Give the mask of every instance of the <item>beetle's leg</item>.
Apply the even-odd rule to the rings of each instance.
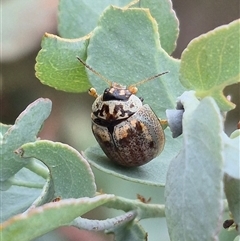
[[[159,121],[163,129],[163,130],[167,128],[168,124],[168,121],[167,120],[163,120],[159,118]]]
[[[95,88],[90,88],[88,91],[89,95],[93,96],[93,97],[97,98],[98,96],[97,92]]]

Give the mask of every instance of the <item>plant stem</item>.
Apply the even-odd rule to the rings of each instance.
[[[45,179],[47,179],[49,175],[49,171],[48,171],[47,167],[44,166],[36,161],[35,159],[31,159],[29,163],[25,167],[31,171],[44,178]]]
[[[127,212],[131,210],[137,210],[137,213],[138,219],[142,219],[160,217],[165,217],[165,205],[156,204],[152,204],[144,203],[139,200],[132,200],[125,198],[116,196],[114,199],[113,199],[103,205],[109,208],[119,209],[124,211]]]
[[[42,189],[43,188],[43,184],[35,183],[31,182],[27,182],[14,178],[12,179],[11,180],[11,184],[17,186],[32,188]]]
[[[83,218],[80,217],[75,219],[70,225],[78,228],[92,231],[101,231],[116,227],[116,226],[121,225],[128,222],[132,220],[136,217],[137,214],[136,211],[130,211],[128,212],[113,218],[111,218],[104,220],[91,220]]]

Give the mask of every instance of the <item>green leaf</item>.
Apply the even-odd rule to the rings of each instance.
[[[28,143],[22,146],[18,151],[24,158],[33,157],[42,161],[48,168],[50,172],[50,178],[53,186],[54,187],[48,190],[52,193],[45,193],[45,195],[50,195],[52,199],[60,197],[61,199],[72,198],[87,197],[91,197],[95,195],[96,191],[96,187],[93,173],[87,161],[73,148],[65,144],[48,141],[39,141],[32,143]]]
[[[0,171],[1,175],[0,177],[0,181],[5,181],[16,173],[27,164],[30,160],[22,160],[17,156],[14,153],[15,150],[25,143],[35,141],[37,137],[36,137],[43,123],[49,115],[51,110],[51,100],[47,99],[40,98],[34,102],[27,107],[19,116],[16,120],[15,124],[8,129],[4,135],[2,140],[2,144],[0,147],[0,154],[1,152],[0,161]]]
[[[12,216],[20,213],[26,210],[34,201],[41,193],[42,188],[46,180],[36,174],[29,171],[28,169],[23,168],[15,174],[14,178],[11,178],[5,181],[0,183],[2,187],[2,185],[10,185],[6,188],[9,190],[4,190],[1,186],[2,191],[0,191],[1,200],[0,201],[1,210],[2,210],[0,218],[0,223],[6,220]]]
[[[84,36],[90,33],[96,26],[100,15],[107,6],[110,5],[124,6],[130,2],[130,0],[103,0],[99,1],[91,0],[86,1],[80,0],[60,0],[59,5],[59,24],[58,29],[61,36],[67,38],[76,38]]]
[[[190,94],[186,93],[185,95],[190,95],[189,103],[184,105],[185,111],[183,118],[183,141],[184,145],[183,149],[176,158],[172,160],[168,171],[165,191],[166,207],[165,211],[170,237],[172,241],[179,240],[198,241],[205,241],[216,240],[216,235],[219,230],[223,206],[223,146],[222,135],[223,129],[222,118],[218,107],[211,97],[204,98],[194,109],[192,103],[197,103],[195,99]]]
[[[175,107],[176,97],[182,94],[184,90],[178,79],[179,65],[179,61],[172,58],[161,48],[160,44],[157,24],[150,14],[149,10],[143,9],[122,9],[114,7],[108,7],[102,15],[97,26],[92,33],[88,48],[88,55],[87,62],[91,67],[111,81],[126,85],[130,85],[146,78],[167,71],[171,72],[157,79],[145,83],[139,86],[139,96],[144,97],[145,103],[149,104],[160,118],[164,118],[166,115],[164,110]],[[90,81],[100,94],[103,90],[107,87],[106,83],[93,73],[88,71]]]
[[[102,151],[100,147],[91,147],[86,150],[84,154],[86,158],[89,162],[91,166],[101,171],[109,174],[129,181],[143,184],[147,185],[160,186],[164,186],[166,181],[166,176],[169,165],[171,160],[176,156],[179,151],[180,147],[182,146],[181,142],[181,138],[175,139],[172,138],[169,129],[165,130],[166,137],[166,141],[164,149],[162,153],[157,157],[145,165],[138,167],[128,168],[119,166],[107,158],[103,151]]]
[[[157,22],[158,26],[158,31],[160,34],[160,40],[162,48],[168,53],[171,54],[175,48],[176,47],[176,43],[179,32],[179,23],[175,13],[173,9],[172,10],[172,5],[171,1],[167,0],[141,0],[133,2],[137,2],[130,7],[149,8],[150,12],[153,17]]]
[[[115,235],[114,240],[115,241],[143,241],[147,240],[147,234],[140,224],[135,221],[130,223],[129,223],[108,231],[108,233],[112,233]]]
[[[44,234],[58,227],[63,226],[69,225],[72,220],[105,203],[112,199],[115,196],[103,194],[93,198],[68,199],[53,203],[49,203],[37,208],[35,208],[26,213],[20,214],[16,216],[1,224],[0,229],[0,235],[4,241],[13,241],[22,240],[26,241],[31,240]]]
[[[240,179],[236,179],[229,176],[230,175],[225,175],[224,178],[224,188],[226,196],[228,201],[229,209],[230,210],[234,220],[235,224],[237,224],[239,228],[240,224],[240,183]],[[239,166],[234,167],[237,169],[238,169],[238,173],[239,171]],[[238,232],[240,235],[240,231],[238,228]],[[239,158],[239,155],[238,156]]]
[[[240,81],[240,73],[239,62],[240,50],[239,46],[240,30],[240,20],[236,20],[229,24],[217,28],[191,41],[187,48],[186,48],[182,54],[180,71],[181,77],[181,82],[186,88],[195,90],[198,97],[212,96],[219,106],[221,110],[226,111],[233,109],[235,105],[227,100],[224,96],[222,90],[228,85],[236,83]]]
[[[77,57],[85,58],[86,54],[86,49],[88,44],[88,40],[89,36],[83,38],[71,40],[61,38],[55,35],[45,34],[45,35],[42,41],[42,48],[39,52],[36,59],[37,62],[35,66],[36,76],[41,82],[43,84],[53,87],[58,90],[61,90],[74,93],[83,92],[89,89],[90,86],[84,68],[77,59]]]

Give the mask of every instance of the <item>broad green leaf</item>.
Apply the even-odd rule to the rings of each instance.
[[[91,166],[96,168],[101,171],[118,177],[130,181],[147,185],[160,186],[164,186],[166,181],[166,175],[170,162],[178,153],[181,146],[181,138],[175,139],[172,138],[169,129],[165,130],[166,137],[166,141],[164,149],[162,153],[157,157],[145,165],[138,167],[128,168],[119,166],[115,164],[110,160],[106,156],[100,147],[91,147],[87,149],[84,153],[85,157],[89,162]]]
[[[239,62],[240,50],[239,46],[240,30],[240,20],[236,20],[229,24],[217,28],[192,40],[182,54],[180,72],[181,82],[185,87],[196,91],[196,95],[201,98],[208,96],[212,96],[223,111],[228,111],[234,108],[234,104],[228,101],[224,96],[222,90],[228,85],[240,82],[240,73]]]
[[[229,209],[230,210],[234,220],[235,224],[237,224],[239,228],[240,224],[240,180],[238,179],[233,178],[227,175],[225,175],[224,178],[224,188],[226,196],[228,201]],[[239,166],[236,166],[236,168],[239,172]],[[240,235],[240,231],[238,228],[238,232]],[[239,155],[238,156],[239,158]]]
[[[22,160],[17,156],[14,153],[15,150],[25,143],[35,141],[38,133],[43,123],[49,115],[51,110],[51,100],[47,99],[40,98],[34,102],[27,107],[19,116],[16,120],[15,124],[9,128],[7,132],[3,135],[2,144],[0,147],[0,171],[1,175],[0,177],[0,181],[5,181],[16,173],[27,164],[30,160]]]
[[[183,139],[184,147],[177,157],[173,159],[169,167],[165,189],[166,208],[165,211],[171,241],[179,240],[196,241],[205,241],[216,240],[216,236],[219,230],[223,206],[223,146],[222,135],[223,129],[222,118],[218,107],[211,97],[206,97],[193,109],[192,102],[198,103],[195,100],[190,98],[188,104],[184,105],[185,111],[183,118]]]
[[[143,241],[147,240],[147,234],[140,224],[136,222],[131,222],[116,228],[108,231],[108,233],[112,233],[116,236],[114,236],[114,241]]]
[[[93,173],[87,161],[73,148],[65,144],[48,141],[39,141],[32,143],[28,143],[22,146],[18,151],[22,156],[26,158],[33,157],[43,162],[49,169],[51,182],[53,183],[54,187],[49,190],[53,193],[47,193],[44,195],[51,195],[53,199],[58,197],[62,199],[71,198],[87,197],[91,197],[95,195],[96,191],[96,186]]]
[[[18,172],[16,173],[14,177],[7,180],[4,182],[9,182],[9,189],[0,191],[0,197],[1,195],[0,204],[2,211],[0,217],[0,223],[6,220],[12,216],[20,213],[27,210],[27,209],[34,201],[40,194],[43,186],[46,180],[25,168],[23,168]],[[5,183],[1,182],[1,185]]]
[[[97,26],[92,33],[88,48],[88,52],[87,63],[102,75],[111,81],[126,85],[130,85],[147,78],[166,71],[171,72],[154,80],[144,83],[138,87],[139,91],[138,95],[144,98],[145,102],[151,106],[157,115],[161,118],[165,117],[165,110],[175,107],[176,97],[182,94],[184,90],[178,79],[179,66],[180,62],[172,58],[161,48],[159,39],[158,26],[156,22],[150,14],[149,10],[145,9],[122,9],[114,7],[108,7],[102,15]],[[90,81],[99,93],[103,93],[103,91],[108,85],[100,78],[90,71],[88,71]]]
[[[150,12],[153,17],[157,21],[158,27],[158,31],[160,34],[160,40],[162,48],[168,53],[171,54],[175,48],[176,47],[176,43],[179,31],[179,23],[175,13],[173,9],[172,8],[172,4],[170,0],[141,0],[137,1],[133,1],[136,3],[130,6],[132,7],[147,8],[149,8]]]
[[[86,54],[86,49],[88,44],[88,40],[89,36],[83,38],[71,40],[61,38],[55,35],[45,34],[42,41],[42,48],[39,52],[36,59],[37,62],[35,66],[36,76],[41,82],[43,84],[53,87],[58,90],[76,93],[86,91],[90,86],[84,68],[77,59],[76,57],[85,58]]]
[[[0,229],[0,237],[2,237],[4,241],[16,241],[22,240],[26,241],[31,240],[59,227],[68,225],[72,220],[105,203],[112,199],[115,196],[103,194],[105,195],[100,195],[93,198],[86,198],[61,200],[60,202],[49,203],[37,208],[35,208],[26,213],[17,215],[5,222],[1,224]]]
[[[61,36],[67,38],[76,38],[84,36],[88,34],[96,27],[99,17],[105,8],[109,5],[124,6],[130,2],[130,0],[103,0],[99,1],[91,0],[60,0],[59,5],[59,24],[58,29]]]

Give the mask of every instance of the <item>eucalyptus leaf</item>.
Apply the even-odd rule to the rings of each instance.
[[[59,22],[58,29],[61,36],[67,38],[78,38],[86,35],[90,33],[94,29],[97,24],[99,17],[103,11],[108,5],[124,6],[130,2],[130,0],[103,0],[99,1],[91,0],[60,0],[59,5],[59,17],[58,15]]]
[[[27,210],[27,209],[40,194],[45,181],[42,177],[39,176],[25,168],[23,168],[15,174],[14,178],[8,179],[10,185],[8,189],[0,191],[1,198],[0,203],[1,208],[0,223],[6,220],[12,216],[18,214]]]
[[[212,96],[219,106],[221,110],[226,111],[233,109],[235,105],[226,99],[222,92],[225,87],[240,81],[240,73],[239,62],[240,50],[239,46],[240,28],[240,20],[236,20],[231,23],[217,28],[192,40],[182,54],[180,72],[180,79],[182,84],[187,88],[196,91],[196,95],[201,98],[208,96]]]
[[[1,175],[0,177],[0,181],[5,181],[11,177],[15,174],[29,162],[29,160],[21,160],[21,158],[15,155],[14,152],[15,150],[25,143],[34,141],[37,139],[37,135],[43,123],[49,115],[51,110],[51,101],[48,99],[39,98],[39,99],[29,105],[19,116],[16,120],[14,125],[10,127],[7,131],[3,136],[2,141],[2,145],[0,145],[0,154],[1,152],[0,161],[0,171]]]
[[[134,3],[131,7],[147,8],[151,11],[150,12],[153,17],[157,22],[158,26],[158,31],[160,34],[160,38],[161,46],[167,53],[171,54],[175,48],[176,47],[176,43],[179,32],[179,23],[176,17],[176,15],[173,9],[172,8],[172,4],[170,0],[140,0],[138,1],[133,1]]]
[[[38,54],[36,60],[37,62],[35,66],[36,76],[41,82],[43,84],[53,87],[58,90],[61,90],[74,93],[83,92],[90,88],[89,82],[83,67],[77,59],[77,57],[85,58],[86,54],[86,49],[88,44],[88,40],[89,36],[83,38],[71,40],[61,38],[55,35],[49,34],[46,33],[42,41],[41,49]]]
[[[48,168],[50,173],[50,177],[54,186],[53,195],[52,199],[55,198],[65,199],[68,198],[91,197],[95,195],[96,191],[96,187],[93,173],[87,161],[73,148],[65,144],[48,141],[39,141],[32,143],[28,143],[22,146],[18,151],[24,158],[33,157],[42,161]]]
[[[91,67],[111,81],[128,86],[136,83],[151,76],[168,71],[170,72],[154,80],[146,82],[139,86],[139,96],[143,97],[145,102],[149,104],[160,118],[166,117],[165,110],[175,107],[177,96],[181,95],[184,90],[178,79],[179,66],[180,62],[172,58],[162,49],[160,44],[157,24],[150,14],[149,10],[145,9],[122,9],[114,7],[108,7],[101,16],[97,26],[92,33],[88,48],[88,53],[87,62]],[[90,71],[88,71],[90,81],[99,93],[103,93],[103,91],[109,83],[105,84],[103,80]]]
[[[165,189],[166,208],[165,212],[170,236],[171,240],[205,241],[215,240],[221,224],[223,205],[223,150],[224,146],[222,138],[223,127],[221,114],[218,107],[212,98],[208,97],[204,98],[194,109],[191,102],[196,101],[194,99],[191,101],[191,92],[190,94],[189,103],[184,105],[185,111],[183,118],[183,139],[184,147],[176,158],[173,159],[169,167]]]
[[[0,235],[4,241],[13,241],[20,240],[29,241],[61,226],[69,225],[72,220],[105,203],[113,198],[115,196],[111,195],[104,194],[91,198],[68,199],[57,202],[49,203],[37,208],[33,209],[27,213],[17,215],[5,222],[1,224],[0,229]]]

